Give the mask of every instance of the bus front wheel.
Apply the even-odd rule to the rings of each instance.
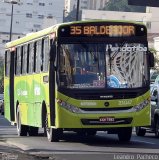
[[[17,113],[17,118],[16,116],[17,120],[17,132],[18,136],[27,136],[28,128],[28,126],[24,125],[21,124],[21,116],[19,107],[18,106]]]
[[[127,127],[129,128],[120,128],[118,131],[118,135],[119,141],[126,142],[130,141],[132,134],[132,127]]]
[[[61,136],[63,131],[61,130],[63,129],[59,129],[48,127],[48,118],[46,114],[45,128],[45,131],[49,142],[58,142]]]
[[[58,142],[61,136],[62,132],[60,129],[50,128],[48,128],[46,132],[47,132],[47,137],[49,142]]]
[[[146,129],[144,129],[140,127],[136,127],[135,130],[136,128],[136,135],[139,136],[145,136],[146,132]]]

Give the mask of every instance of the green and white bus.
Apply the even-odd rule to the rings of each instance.
[[[74,22],[59,24],[35,33],[32,33],[24,37],[11,42],[7,43],[5,49],[5,76],[4,81],[5,117],[13,124],[17,124],[17,131],[19,136],[37,136],[39,128],[44,128],[44,133],[46,134],[49,141],[56,141],[60,140],[65,131],[72,131],[76,132],[80,135],[90,136],[94,136],[97,131],[105,131],[118,134],[119,141],[129,141],[132,134],[132,127],[139,126],[146,126],[150,125],[150,75],[149,71],[151,66],[153,66],[153,58],[148,49],[147,34],[147,30],[145,26],[138,23],[118,21],[84,21],[82,22]]]

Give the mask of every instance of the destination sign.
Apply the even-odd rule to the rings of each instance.
[[[73,35],[100,35],[117,36],[128,36],[135,35],[135,27],[133,26],[117,25],[111,25],[109,26],[105,25],[99,26],[91,25],[89,26],[70,26],[70,34]]]
[[[146,35],[147,31],[144,25],[141,25],[129,23],[115,23],[111,22],[99,23],[90,23],[86,22],[88,23],[81,23],[65,25],[59,27],[59,29],[58,33],[59,37],[127,37],[142,36]]]

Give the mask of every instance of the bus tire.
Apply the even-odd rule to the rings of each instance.
[[[159,137],[159,118],[157,118],[155,125],[155,135],[158,139]]]
[[[119,141],[124,142],[129,142],[131,138],[132,134],[132,127],[129,127],[125,128],[120,128],[118,131],[118,135]]]
[[[49,142],[58,142],[62,134],[62,129],[59,129],[48,127],[48,117],[46,113],[46,118],[45,127],[47,138]]]
[[[39,129],[40,128],[36,127],[29,126],[28,132],[29,136],[38,136],[38,131]]]
[[[47,137],[49,142],[58,142],[61,137],[62,133],[61,129],[60,129],[51,128],[47,129]]]
[[[145,136],[146,132],[146,129],[144,129],[140,127],[136,127],[135,129],[136,131],[136,135],[139,136]]]
[[[17,118],[17,132],[18,136],[27,136],[28,128],[28,126],[24,125],[21,124],[21,116],[19,106],[17,109],[16,120]]]
[[[42,107],[42,128],[44,128],[44,137],[47,137],[46,127],[46,123],[47,111],[45,102],[43,100]]]

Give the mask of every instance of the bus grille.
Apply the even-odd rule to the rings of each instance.
[[[76,99],[87,100],[99,100],[99,99],[103,100],[120,99],[125,99],[134,98],[138,95],[135,93],[130,93],[132,94],[127,93],[113,94],[115,93],[106,94],[98,93],[100,94],[95,93],[97,94],[91,93],[83,93],[81,94],[75,93],[73,97]],[[113,95],[112,97],[109,95]]]
[[[132,106],[130,107],[122,107],[116,108],[118,107],[112,108],[79,108],[82,109],[80,110],[93,112],[98,111],[124,111],[128,110],[132,108]]]

